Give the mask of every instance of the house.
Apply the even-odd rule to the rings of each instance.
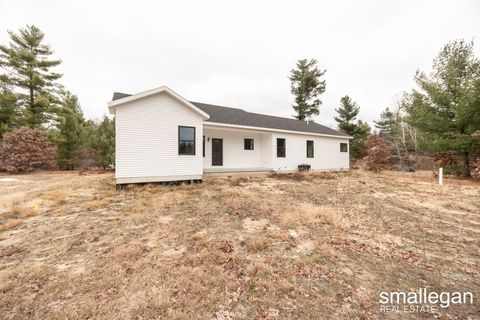
[[[263,171],[290,172],[298,170],[298,166],[304,164],[310,165],[312,170],[349,170],[349,136],[314,122],[303,121],[248,112],[240,109],[188,101],[166,86],[158,88],[132,95],[120,93],[114,93],[112,101],[108,103],[110,113],[115,115],[116,141],[116,184],[193,180],[201,180],[206,173],[251,172]]]

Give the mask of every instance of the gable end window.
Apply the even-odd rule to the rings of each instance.
[[[244,140],[244,150],[254,150],[254,139],[246,138]]]
[[[286,142],[285,138],[277,138],[277,157],[280,158],[285,158],[286,156]]]
[[[340,152],[348,152],[348,144],[346,143],[340,143]]]
[[[195,127],[182,126],[178,126],[178,154],[181,155],[195,155]]]
[[[314,141],[310,140],[307,140],[306,142],[307,158],[314,158]]]

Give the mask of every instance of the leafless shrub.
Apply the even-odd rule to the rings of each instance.
[[[474,179],[479,180],[480,180],[480,157],[477,157],[474,162],[473,162],[471,166],[472,166],[471,175]]]
[[[390,152],[382,137],[378,135],[374,134],[369,137],[367,141],[366,150],[367,155],[364,159],[364,162],[368,170],[376,172],[384,170],[388,167],[388,161],[390,154]]]
[[[34,129],[27,127],[20,127],[4,135],[1,147],[1,152],[3,169],[9,172],[15,173],[20,172],[26,172],[38,170],[49,170],[57,168],[57,150],[53,143],[49,141],[46,133],[39,129]]]
[[[413,162],[413,167],[417,170],[434,170],[435,168],[435,162],[433,157],[431,156],[411,156],[411,158]]]
[[[433,155],[433,158],[437,168],[442,167],[444,168],[444,173],[447,175],[455,175],[460,176],[462,173],[462,166],[459,162],[457,155],[455,153],[447,152],[445,153],[437,153]]]
[[[433,159],[435,163],[438,167],[445,167],[458,164],[457,163],[457,160],[455,154],[451,153],[437,153],[433,155]]]

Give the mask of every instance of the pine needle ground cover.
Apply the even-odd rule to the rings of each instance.
[[[116,193],[112,174],[80,174],[64,172],[15,176],[18,181],[0,183],[0,314],[3,319],[329,319],[466,318],[480,314],[480,184],[447,179],[444,186],[437,186],[430,175],[384,172],[377,174],[360,171],[340,174],[314,174],[219,178],[192,185],[131,187]],[[429,291],[468,291],[473,293],[476,303],[439,308],[432,314],[380,312],[379,293],[383,291],[416,290],[427,287]]]

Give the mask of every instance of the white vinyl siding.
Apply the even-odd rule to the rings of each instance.
[[[271,134],[263,134],[260,141],[261,143],[261,149],[262,167],[263,167],[271,169],[273,168],[273,158],[275,153],[276,155],[276,150],[274,150],[274,148],[273,139]]]
[[[264,159],[264,156],[269,156],[261,151],[264,149],[264,136],[268,136],[271,140],[271,134],[262,134],[246,130],[238,131],[219,129],[211,129],[209,128],[204,130],[205,140],[205,156],[203,159],[203,167],[207,169],[212,168],[212,138],[223,139],[223,163],[222,168],[230,168],[234,169],[249,168],[263,168],[270,163],[268,159]],[[244,150],[244,139],[246,138],[254,139],[254,150]]]
[[[313,170],[331,170],[333,171],[349,169],[349,153],[340,152],[339,143],[348,143],[348,138],[324,137],[300,134],[286,134],[256,131],[241,129],[213,128],[209,127],[204,129],[205,141],[205,156],[203,159],[203,168],[208,171],[212,168],[211,161],[211,138],[218,138],[223,139],[223,166],[220,167],[225,171],[231,170],[246,169],[244,170],[263,168],[267,170],[281,171],[288,172],[297,170],[299,164],[310,164]],[[286,158],[277,158],[277,138],[285,138],[286,154]],[[306,144],[307,139],[314,142],[314,158],[307,158]],[[254,138],[255,142],[254,150],[244,150],[244,137]]]
[[[296,171],[299,164],[310,164],[312,170],[328,170],[337,171],[349,169],[349,152],[340,152],[339,143],[348,143],[348,138],[324,137],[296,134],[287,134],[275,133],[272,137],[276,143],[276,138],[286,138],[286,158],[280,158],[274,157],[272,166],[274,171]],[[314,141],[314,158],[307,158],[306,149],[306,140]]]
[[[163,176],[169,178],[164,180],[173,180],[187,178],[200,178],[203,172],[202,163],[202,148],[203,120],[200,115],[167,93],[163,92],[121,105],[116,108],[116,178],[130,178],[153,177],[161,181]],[[195,155],[178,155],[178,144],[179,126],[195,127]]]

